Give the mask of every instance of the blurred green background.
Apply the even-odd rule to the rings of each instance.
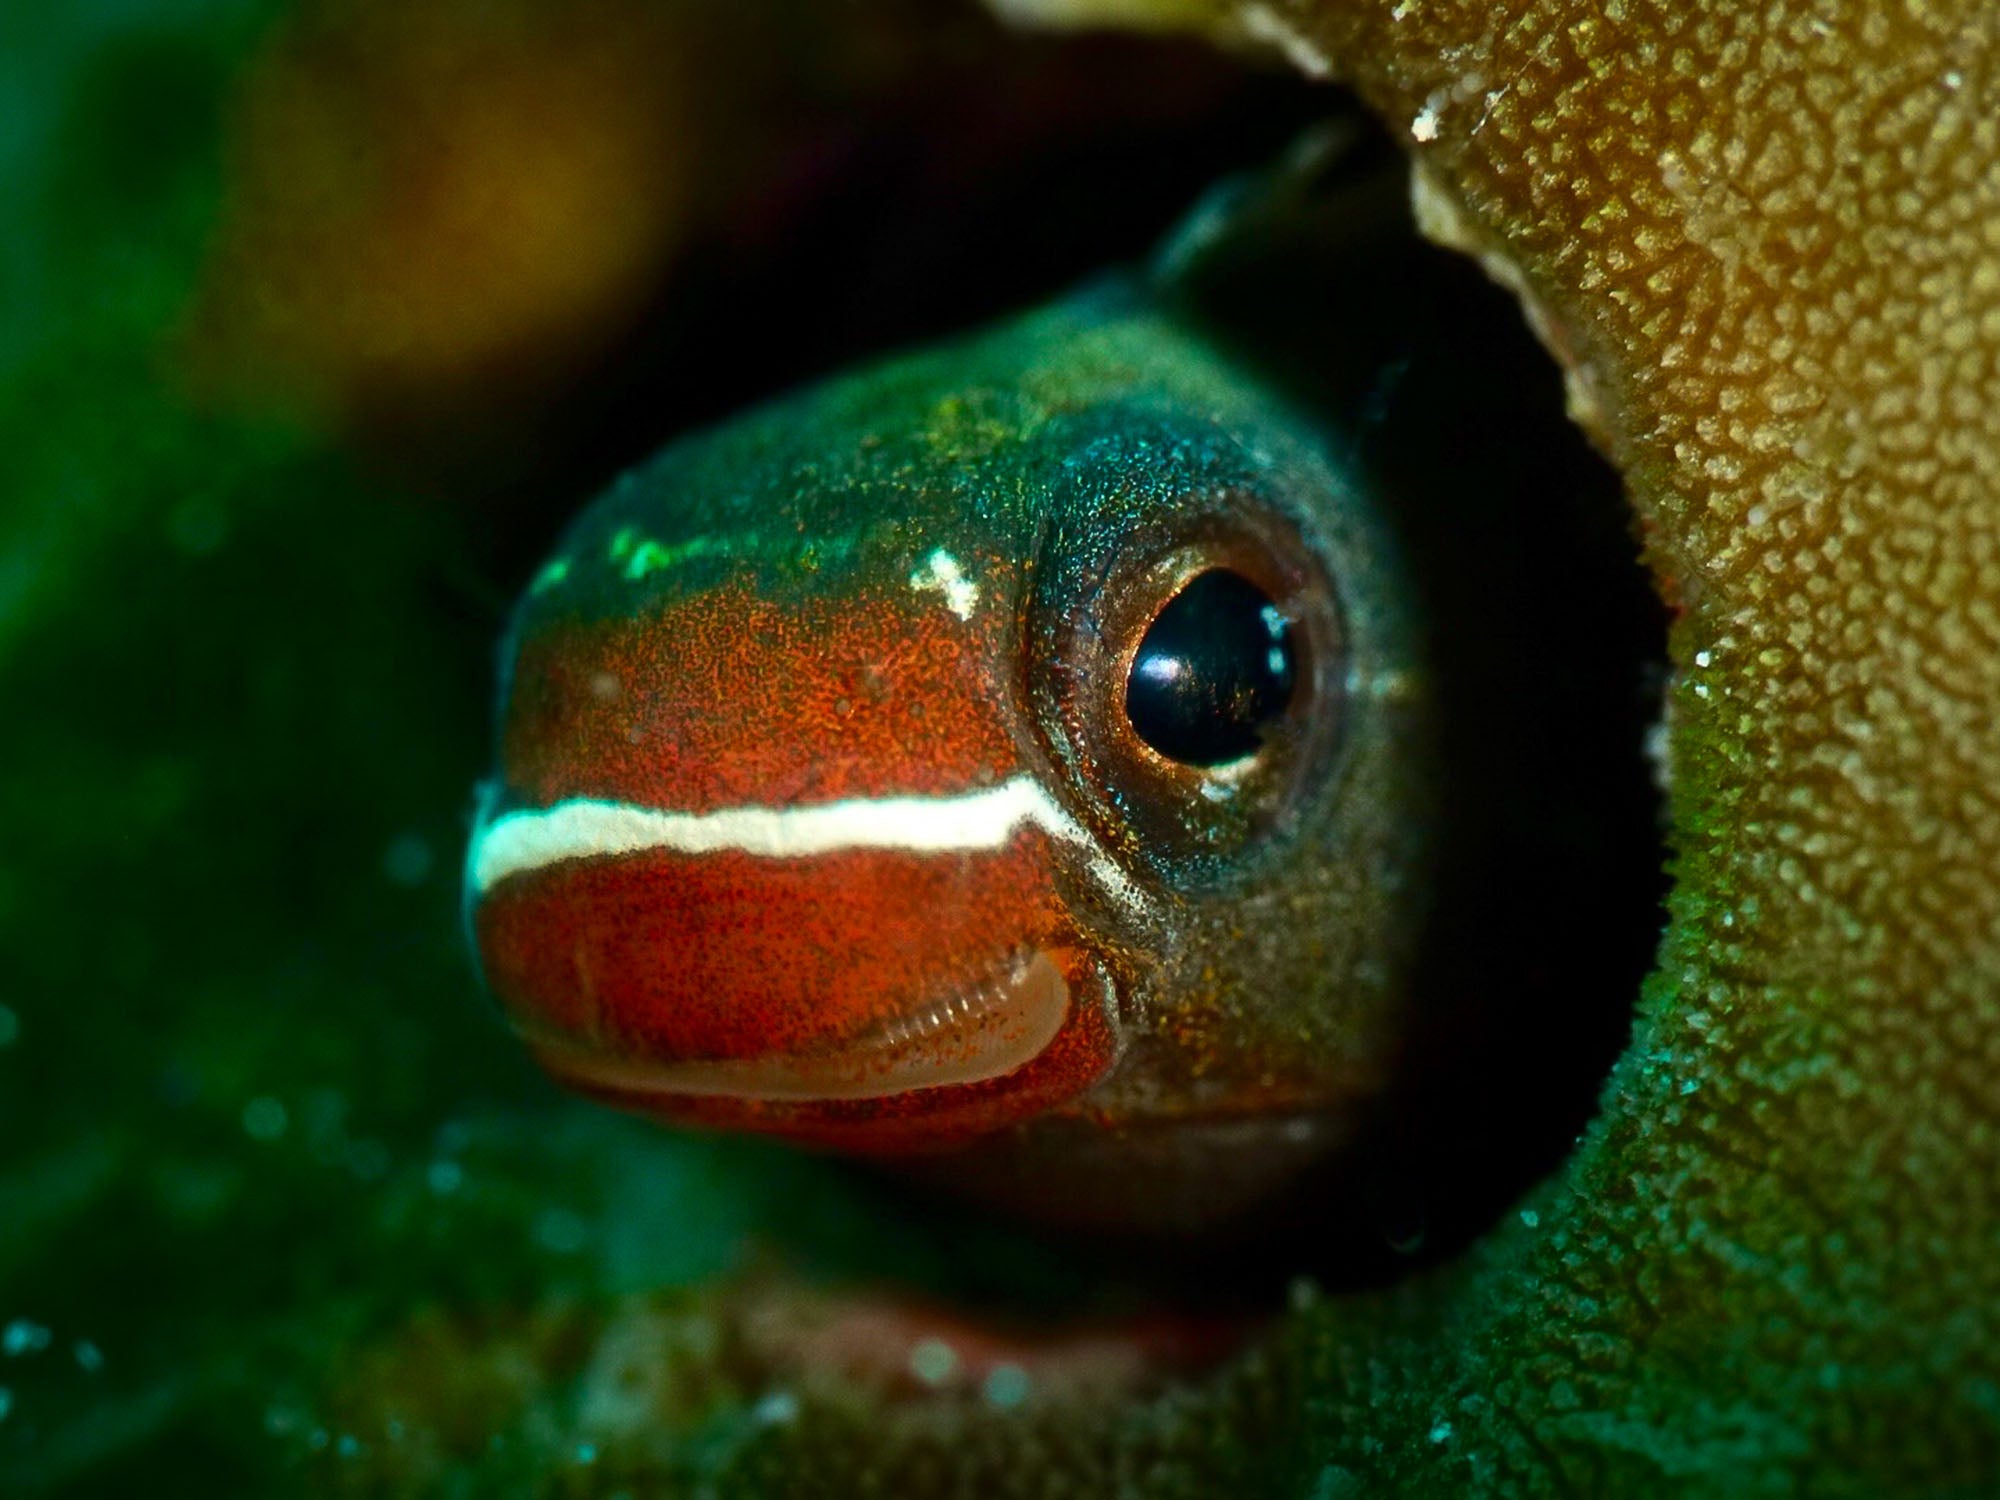
[[[492,653],[507,602],[563,519],[607,477],[679,430],[864,353],[978,320],[1145,248],[1216,172],[1272,153],[1317,106],[1311,91],[1182,49],[1009,38],[969,7],[520,0],[282,6],[264,0],[28,0],[0,12],[0,725],[0,1492],[120,1495],[322,1490],[488,1493],[755,1489],[760,1436],[798,1416],[784,1336],[760,1334],[755,1309],[851,1280],[1094,1306],[1091,1275],[1028,1241],[910,1209],[896,1195],[767,1148],[684,1141],[560,1096],[536,1074],[475,992],[457,920],[457,865],[486,745]]]

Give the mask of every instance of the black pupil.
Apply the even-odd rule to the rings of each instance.
[[[1195,576],[1159,613],[1141,641],[1126,687],[1126,712],[1133,728],[1149,746],[1175,761],[1207,768],[1250,756],[1260,748],[1263,727],[1284,713],[1293,696],[1296,668],[1290,625],[1267,595],[1236,572],[1216,568]]]

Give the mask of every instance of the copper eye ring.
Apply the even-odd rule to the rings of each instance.
[[[1346,639],[1333,580],[1299,530],[1254,497],[1225,496],[1150,536],[1131,538],[1080,584],[1050,632],[1037,686],[1050,702],[1042,716],[1061,740],[1057,756],[1070,767],[1100,837],[1137,857],[1229,856],[1282,827],[1303,789],[1325,775],[1338,740],[1346,669]],[[1201,765],[1166,755],[1136,729],[1127,711],[1127,688],[1142,646],[1164,609],[1207,573],[1234,574],[1267,600],[1286,623],[1293,670],[1288,699],[1264,729],[1254,755]]]

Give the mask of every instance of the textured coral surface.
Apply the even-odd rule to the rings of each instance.
[[[1679,608],[1668,744],[1677,875],[1672,924],[1632,1047],[1611,1080],[1602,1117],[1563,1174],[1468,1274],[1422,1292],[1435,1329],[1387,1348],[1332,1308],[1299,1331],[1326,1494],[1381,1479],[1600,1492],[1637,1485],[1773,1493],[1801,1480],[1862,1490],[1990,1482],[2000,1459],[2000,1136],[2000,736],[2000,191],[1996,12],[1988,5],[1821,3],[1281,3],[1155,16],[1276,48],[1307,73],[1346,80],[1409,141],[1429,225],[1516,285],[1570,379],[1572,408],[1623,470],[1663,592]]]

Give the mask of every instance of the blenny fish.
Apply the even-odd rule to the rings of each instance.
[[[1432,667],[1399,512],[1354,460],[1354,440],[1211,334],[1186,293],[1217,249],[1284,191],[1218,195],[1155,262],[967,339],[847,375],[669,447],[587,508],[525,594],[504,651],[498,758],[467,857],[468,913],[486,980],[539,1061],[578,1090],[677,1124],[759,1133],[865,1158],[939,1158],[914,1169],[1053,1217],[1188,1224],[1230,1217],[1361,1137],[1409,1070],[1413,1036],[1441,1007],[1416,998],[1417,948],[1432,910],[1445,797]]]

